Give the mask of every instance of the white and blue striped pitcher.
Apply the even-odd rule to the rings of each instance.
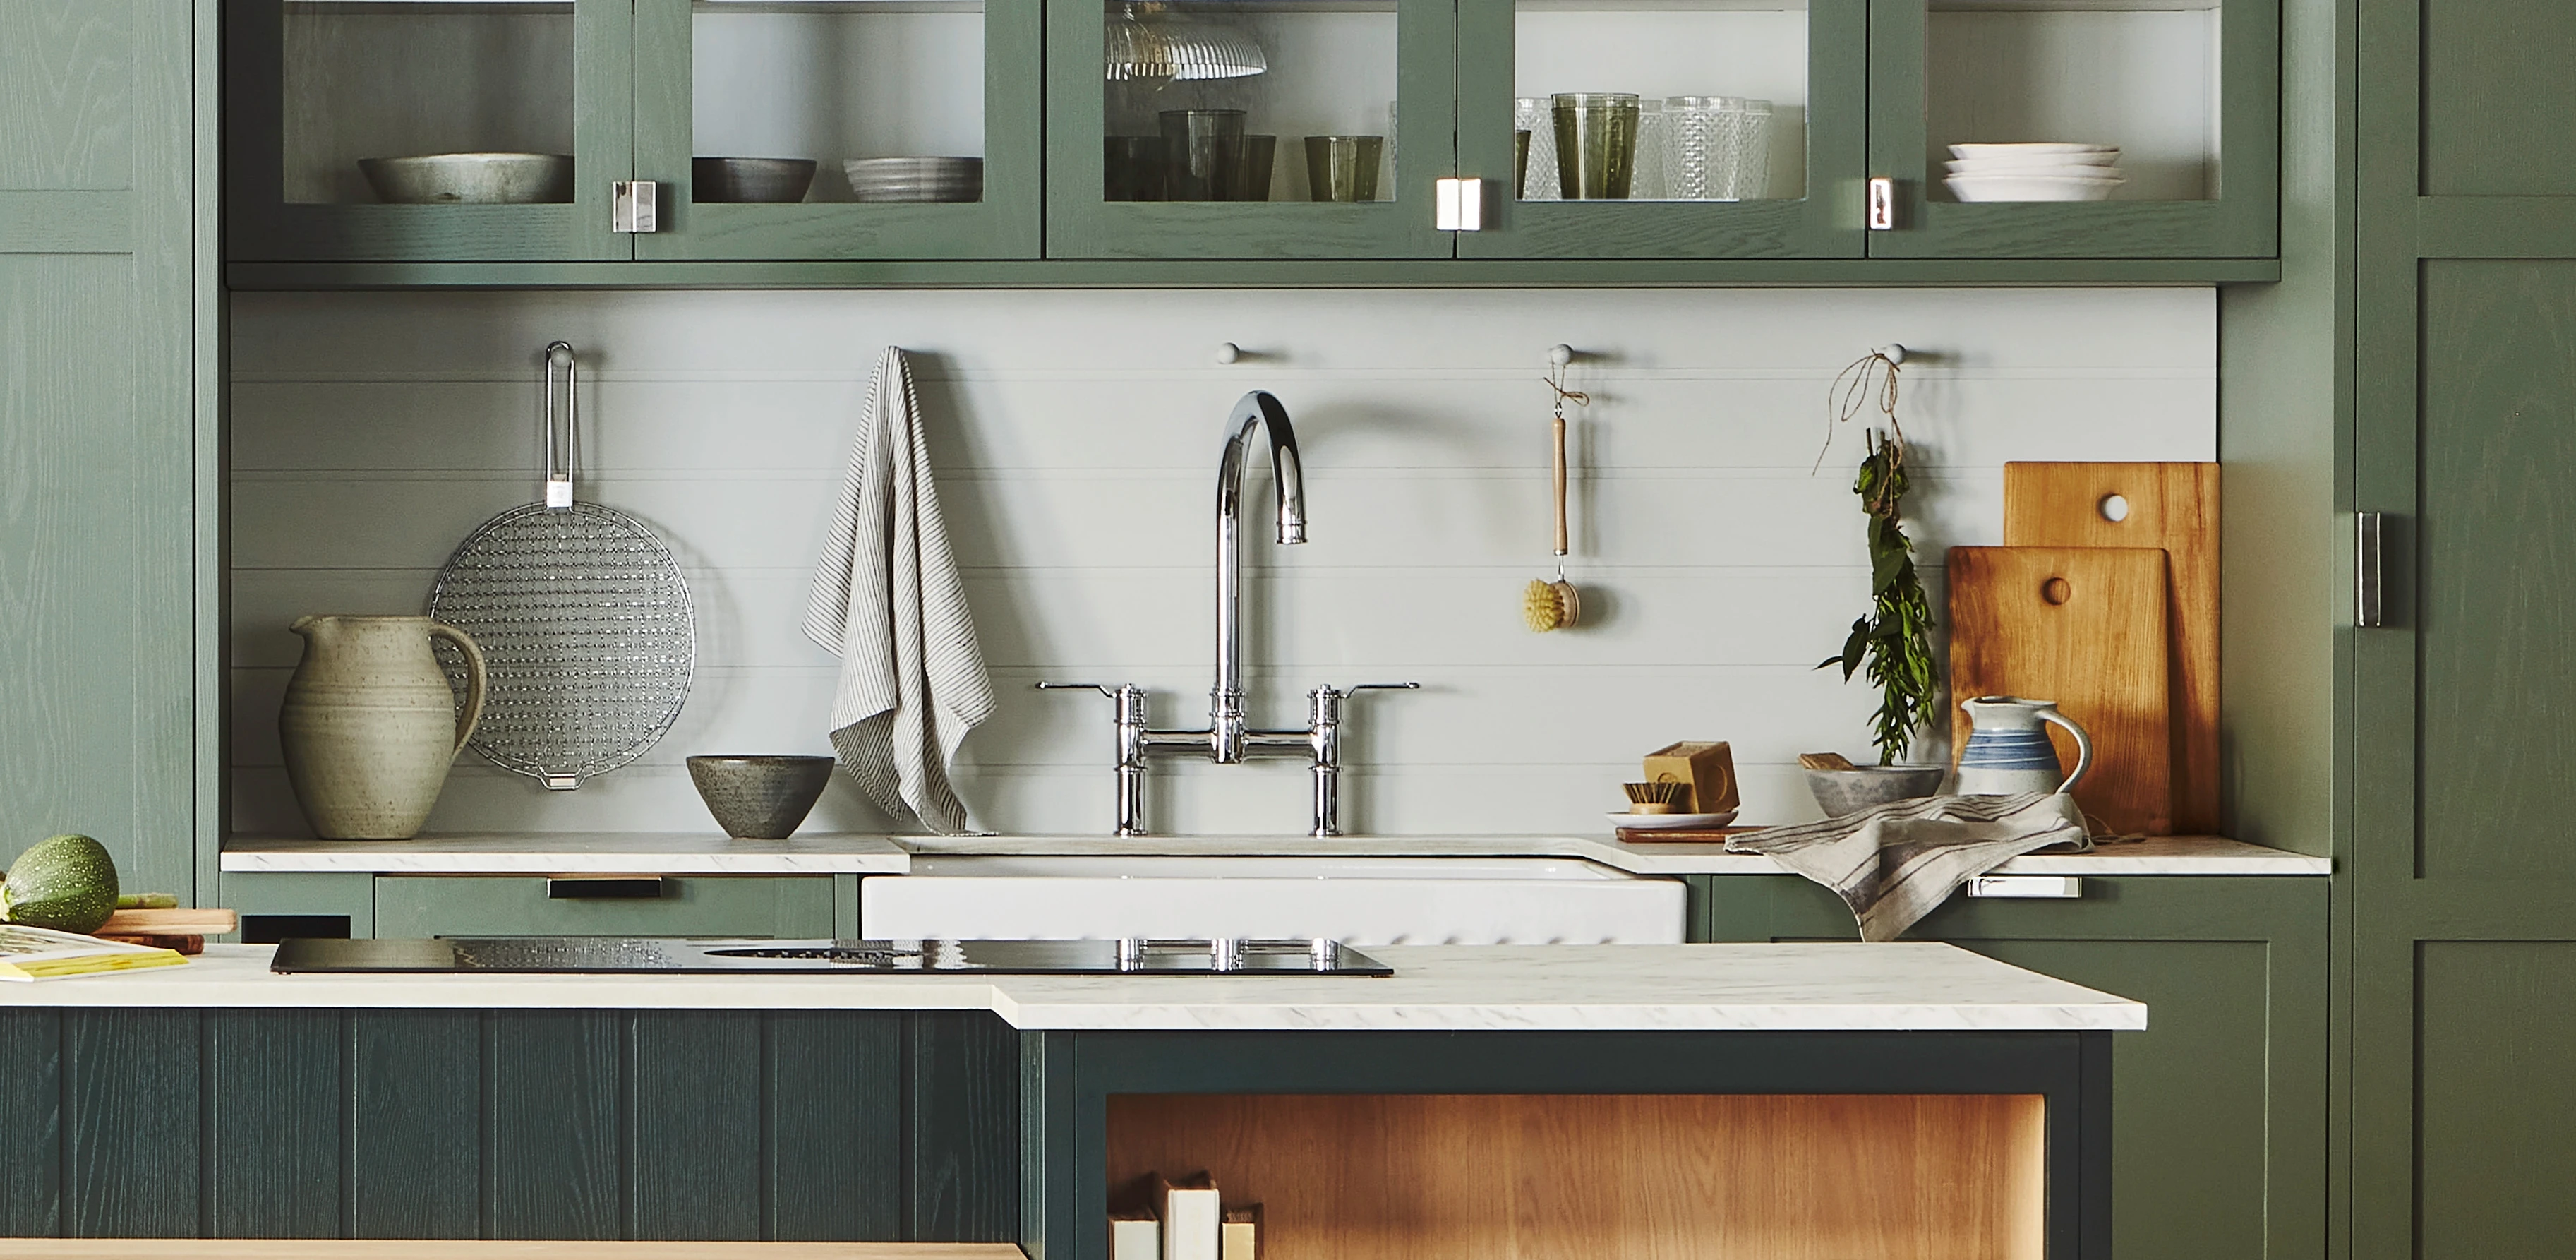
[[[2082,728],[2056,711],[2054,701],[2001,696],[1983,696],[1960,703],[1969,716],[1972,729],[1958,761],[1958,795],[2010,795],[2071,791],[2091,768],[2094,754],[2091,740]],[[2074,772],[2065,775],[2043,724],[2062,726],[2073,737],[2079,754]]]

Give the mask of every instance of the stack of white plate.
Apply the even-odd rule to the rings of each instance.
[[[1948,146],[1955,160],[1947,162],[1947,186],[1959,202],[2058,202],[2106,200],[2124,180],[2117,164],[2120,152],[2118,146],[2076,143],[1967,143]]]
[[[861,202],[973,202],[981,200],[983,185],[983,159],[970,157],[921,156],[850,159],[843,164],[855,199]]]

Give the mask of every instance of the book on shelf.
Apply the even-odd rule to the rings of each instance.
[[[1110,1218],[1111,1239],[1110,1260],[1161,1260],[1160,1224],[1155,1215],[1147,1209],[1141,1207],[1112,1211]]]
[[[1256,1203],[1245,1207],[1225,1210],[1221,1227],[1220,1260],[1256,1260],[1261,1217],[1261,1205]]]
[[[0,981],[24,982],[61,977],[185,964],[186,959],[171,949],[106,941],[84,935],[18,925],[0,925]]]
[[[1177,1184],[1167,1181],[1158,1174],[1153,1177],[1151,1199],[1161,1223],[1161,1260],[1221,1260],[1220,1251],[1222,1216],[1218,1189],[1210,1176],[1204,1172]]]

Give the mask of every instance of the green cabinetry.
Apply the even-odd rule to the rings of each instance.
[[[226,7],[229,258],[239,261],[597,262],[643,260],[989,259],[1037,256],[1042,0],[244,0]],[[569,156],[570,173],[537,191],[537,204],[383,204],[362,159],[479,152]],[[858,203],[842,167],[849,157],[978,156],[987,164],[981,199],[937,204]],[[811,191],[790,204],[730,202],[695,181],[693,155],[811,160]],[[652,226],[618,223],[615,190],[630,180],[653,185],[635,200],[652,212]]]
[[[1875,0],[1870,27],[1870,170],[1895,180],[1897,228],[1869,234],[1872,257],[1950,258],[2267,257],[2277,253],[2280,18],[2277,0],[2073,0],[2060,4],[1998,3],[1982,0]],[[2125,183],[2109,201],[2077,203],[1962,202],[1941,191],[1949,144],[1988,139],[2120,142]]]
[[[2083,898],[2065,901],[1955,898],[1909,933],[1909,938],[1952,942],[2009,963],[2148,1003],[2149,1028],[2113,1038],[2113,1253],[2122,1260],[2199,1260],[2211,1256],[2311,1260],[2326,1253],[2327,881],[2313,878],[2153,876],[2085,879]],[[1719,940],[1847,939],[1855,934],[1848,911],[1825,889],[1791,876],[1699,876],[1700,935]]]
[[[2563,1188],[2576,1163],[2576,1089],[2566,1074],[2576,993],[2576,860],[2562,803],[2576,758],[2567,715],[2576,705],[2576,556],[2565,542],[2576,523],[2576,372],[2566,346],[2576,309],[2576,183],[2566,122],[2576,100],[2564,53],[2576,36],[2576,9],[2537,0],[2362,0],[2359,13],[2352,508],[2383,514],[2384,625],[2350,631],[2352,1236],[2354,1258],[2562,1255],[2576,1212]]]
[[[351,263],[344,272],[270,271],[268,283],[1550,283],[1912,280],[2101,282],[2237,278],[2276,251],[2279,0],[1181,0],[245,0],[227,8],[230,259],[246,264]],[[2119,144],[2127,179],[2106,202],[1960,203],[1944,180],[1951,142],[2038,140]],[[567,155],[571,171],[536,204],[380,204],[361,159],[481,151]],[[1562,198],[1552,94],[1606,88],[1641,98],[1628,192],[1594,200]],[[845,158],[972,155],[984,162],[981,199],[928,204],[864,203],[841,169]],[[701,156],[814,161],[812,190],[787,203],[743,203],[693,169]],[[1315,198],[1307,144],[1328,136],[1355,138],[1355,200]],[[1225,114],[1178,167],[1163,129],[1189,110]],[[652,225],[616,224],[615,188],[644,183]],[[1787,265],[1879,261],[1884,273]],[[1405,268],[1296,269],[1299,263],[1413,264]],[[1925,269],[1930,260],[1996,264],[1996,271]],[[2137,268],[2150,260],[2206,263],[2203,271]],[[1770,271],[1708,271],[1718,264],[1782,263]],[[1702,115],[1681,101],[1734,102]]]
[[[213,215],[191,200],[201,159],[190,124],[197,109],[193,13],[189,0],[23,0],[0,6],[0,399],[0,733],[0,861],[51,832],[88,832],[108,846],[129,886],[192,895],[199,872],[192,856],[213,816],[212,760],[194,755],[215,725],[211,638],[200,634],[201,610],[211,611],[213,440],[211,324],[198,324],[213,236]]]

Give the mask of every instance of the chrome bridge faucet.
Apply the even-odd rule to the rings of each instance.
[[[1348,697],[1364,689],[1418,689],[1419,683],[1367,684],[1345,689],[1322,685],[1309,692],[1308,726],[1302,730],[1249,727],[1243,683],[1242,638],[1242,483],[1257,431],[1267,436],[1274,484],[1277,543],[1290,546],[1306,541],[1302,467],[1293,429],[1284,407],[1269,392],[1253,391],[1240,399],[1227,423],[1229,432],[1218,470],[1216,505],[1216,661],[1208,727],[1194,730],[1154,730],[1150,724],[1148,691],[1136,684],[1038,683],[1039,689],[1094,689],[1116,701],[1116,836],[1145,835],[1143,791],[1147,758],[1157,755],[1203,756],[1217,764],[1237,764],[1249,758],[1310,757],[1313,777],[1313,836],[1342,835],[1339,819],[1340,736]]]

